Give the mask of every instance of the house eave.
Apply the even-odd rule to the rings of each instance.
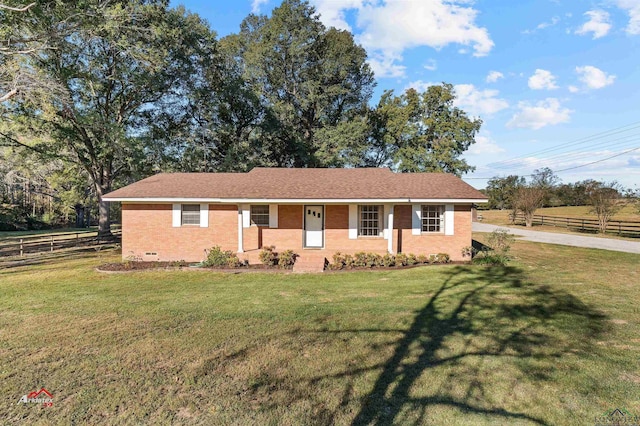
[[[104,197],[103,201],[111,202],[134,203],[138,204],[142,203],[146,204],[151,203],[200,203],[223,204],[352,204],[356,203],[361,204],[409,203],[432,203],[455,204],[472,204],[487,203],[488,199],[443,198],[397,198],[389,199],[385,198],[369,199],[360,198],[342,199],[332,199],[328,198],[316,199],[305,198],[301,199],[247,198],[190,198],[182,197],[178,198],[168,197]]]

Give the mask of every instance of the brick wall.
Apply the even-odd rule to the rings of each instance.
[[[204,250],[219,244],[223,249],[237,251],[238,230],[237,205],[209,205],[209,227],[205,228],[194,226],[172,227],[172,204],[122,204],[122,255],[124,259],[130,256],[139,256],[145,260],[153,260],[168,261],[183,260],[191,262],[196,262],[204,259]],[[145,258],[146,252],[157,252],[157,258],[149,257]]]
[[[158,252],[157,259],[163,261],[177,260],[200,261],[204,259],[204,250],[218,244],[225,250],[237,251],[238,226],[237,205],[209,205],[209,227],[172,227],[172,204],[122,204],[123,236],[123,258],[133,255],[143,257],[146,252]],[[471,206],[457,205],[454,212],[455,226],[455,235],[433,234],[412,235],[411,205],[396,205],[394,215],[394,251],[418,254],[448,253],[453,260],[462,260],[461,248],[471,245]],[[254,226],[243,229],[243,243],[245,251],[254,251],[263,246],[274,245],[277,250],[291,249],[300,253],[303,249],[303,205],[280,205],[278,211],[278,229]],[[325,246],[328,258],[334,251],[351,252],[364,251],[382,253],[387,252],[387,239],[373,237],[349,239],[348,205],[326,205],[325,210]]]

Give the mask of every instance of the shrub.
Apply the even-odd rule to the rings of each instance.
[[[444,253],[439,253],[435,255],[432,255],[433,261],[432,259],[432,263],[445,264],[450,262],[450,257],[448,254]]]
[[[471,246],[467,246],[462,248],[461,253],[462,257],[464,258],[468,257],[472,259],[474,257],[477,252],[475,248]]]
[[[349,254],[345,254],[344,257],[344,267],[348,269],[355,267],[355,260],[353,256]]]
[[[406,254],[402,253],[398,253],[397,255],[396,253],[395,260],[396,266],[406,266],[408,263],[408,257]]]
[[[510,259],[509,253],[514,237],[505,230],[497,229],[490,234],[487,239],[488,245],[483,247],[483,248],[473,259],[473,264],[496,265],[505,265]]]
[[[235,268],[243,265],[244,264],[240,261],[235,253],[231,251],[223,251],[220,246],[214,246],[209,250],[207,254],[207,259],[203,263],[204,266],[213,267],[231,267]]]
[[[418,262],[416,255],[409,253],[407,256],[407,265],[416,265]]]
[[[267,266],[274,266],[278,264],[278,254],[275,250],[275,246],[265,246],[259,254],[259,258],[262,263]]]
[[[395,266],[395,264],[396,260],[394,255],[390,254],[385,254],[382,258],[381,260],[382,266],[387,267],[391,267]]]
[[[421,254],[422,255],[418,255],[416,259],[419,264],[427,264],[429,263],[429,259],[427,255]]]
[[[278,257],[278,266],[282,268],[288,269],[292,268],[295,262],[298,255],[291,250],[286,250],[282,252],[281,252]]]
[[[368,257],[367,253],[363,252],[359,252],[354,254],[353,266],[356,267],[367,267]]]

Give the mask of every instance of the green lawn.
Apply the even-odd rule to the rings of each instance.
[[[0,271],[0,418],[9,423],[206,424],[527,424],[593,424],[593,417],[616,407],[640,415],[640,333],[639,255],[517,242],[513,250],[517,258],[508,269],[453,265],[378,272],[331,273],[312,275],[243,273],[233,274],[187,271],[102,274],[92,269],[99,263],[115,260],[112,254]],[[22,395],[44,387],[54,394],[54,407],[17,404]]]

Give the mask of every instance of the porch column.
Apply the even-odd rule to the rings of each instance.
[[[393,223],[394,209],[394,205],[390,205],[389,210],[387,222],[388,222],[388,252],[393,255]]]
[[[243,247],[243,215],[242,206],[238,204],[238,253],[242,253],[244,252]]]

